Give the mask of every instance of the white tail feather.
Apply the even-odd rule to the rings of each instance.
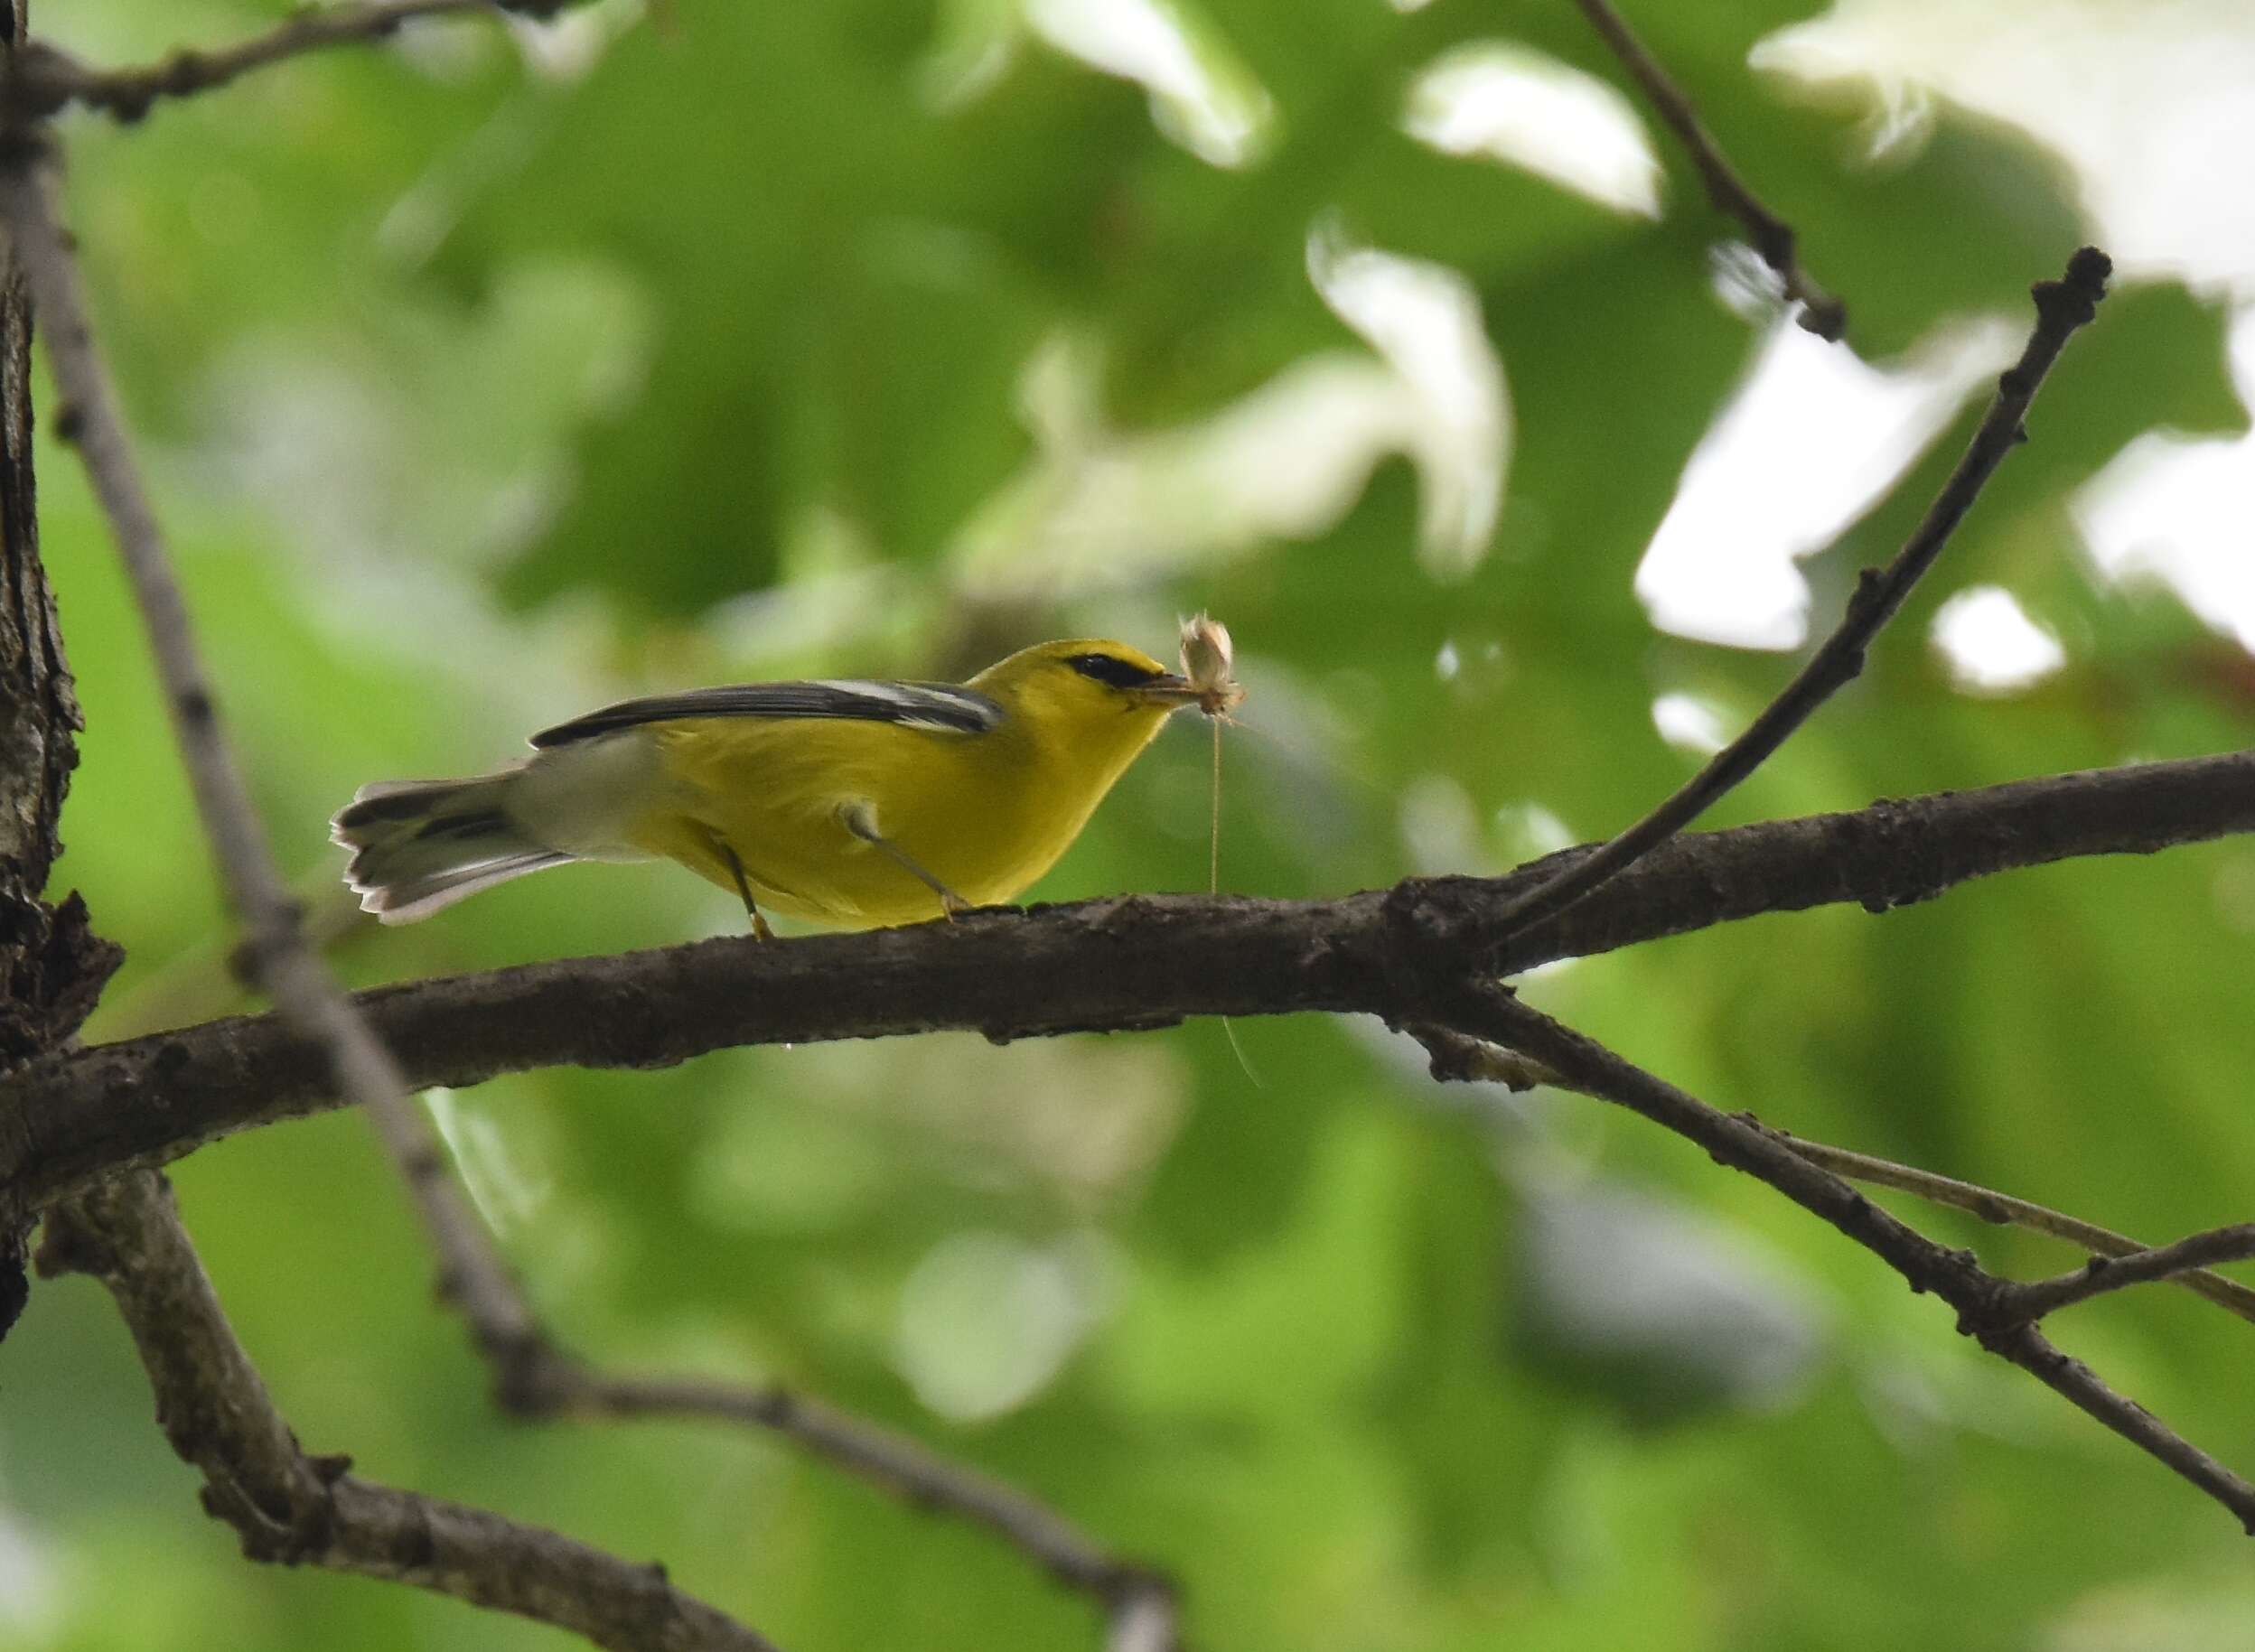
[[[415,921],[488,886],[574,858],[531,839],[506,808],[508,788],[519,770],[466,779],[429,782],[383,782],[363,787],[332,822],[332,838],[354,851],[345,881],[361,898],[361,907],[389,925]]]

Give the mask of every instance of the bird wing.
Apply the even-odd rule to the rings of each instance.
[[[1003,720],[1002,707],[986,695],[956,685],[863,679],[779,682],[717,686],[619,703],[534,734],[529,742],[538,750],[565,745],[651,723],[705,717],[743,717],[781,719],[841,719],[884,723],[949,733],[977,734],[990,731]]]

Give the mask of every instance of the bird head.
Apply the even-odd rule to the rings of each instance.
[[[1077,720],[1100,721],[1113,715],[1140,714],[1154,720],[1177,709],[1200,703],[1200,690],[1183,676],[1170,672],[1155,658],[1130,645],[1106,639],[1079,639],[1047,642],[1019,651],[981,672],[967,685],[1005,705]]]

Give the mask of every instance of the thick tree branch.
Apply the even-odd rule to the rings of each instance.
[[[170,565],[164,542],[126,435],[106,368],[95,350],[71,245],[55,215],[46,154],[39,142],[20,136],[0,167],[0,214],[31,289],[51,364],[64,406],[57,425],[80,452],[98,500],[109,522],[149,639],[180,748],[223,882],[267,975],[287,955],[303,953],[293,904],[279,879],[245,786],[219,729],[216,700],[194,644],[192,623]],[[311,1031],[323,1019],[317,1012],[293,1016]]]
[[[91,934],[86,907],[75,893],[56,906],[43,898],[60,846],[59,818],[77,753],[74,735],[82,725],[40,549],[33,460],[30,302],[13,248],[0,247],[0,1072],[14,1068],[74,1035],[121,958],[118,949]],[[24,1221],[0,1196],[0,1337],[6,1334],[28,1298]],[[14,0],[0,15],[0,65],[14,62],[23,36],[24,0]]]
[[[1583,1035],[1521,1003],[1507,988],[1478,981],[1456,985],[1436,980],[1427,994],[1431,1018],[1464,1035],[1501,1044],[1542,1062],[1575,1089],[1627,1108],[1704,1148],[1717,1162],[1753,1175],[1879,1256],[1919,1292],[1933,1293],[1959,1311],[1959,1328],[1991,1352],[2030,1373],[2100,1423],[2153,1456],[2232,1512],[2250,1535],[2255,1535],[2255,1486],[2222,1466],[2050,1343],[2033,1327],[2016,1293],[2029,1289],[1987,1274],[1969,1254],[1935,1245],[1845,1182],[1746,1120],[1717,1110]]]
[[[1884,571],[1865,569],[1837,629],[1748,728],[1658,807],[1586,858],[1520,899],[1503,917],[1506,923],[1532,924],[1564,910],[1684,827],[1753,772],[1833,694],[1861,673],[1866,648],[1899,610],[1916,583],[1931,566],[2011,448],[2026,439],[2024,419],[2043,380],[2074,331],[2093,319],[2112,266],[2104,254],[2086,247],[2073,256],[2063,281],[2037,283],[2033,291],[2038,321],[2017,363],[2001,376],[1996,398],[1960,462],[1913,535]]]
[[[1817,284],[1798,260],[1796,232],[1766,207],[1738,175],[1704,126],[1686,94],[1635,36],[1617,11],[1605,0],[1577,0],[1577,4],[1685,147],[1715,209],[1742,224],[1754,250],[1779,278],[1786,299],[1803,305],[1799,325],[1828,341],[1838,341],[1846,331],[1846,305]]]
[[[1852,901],[1876,910],[1926,899],[1965,880],[2085,854],[2141,853],[2255,829],[2255,753],[2059,776],[1674,839],[1567,912],[1505,939],[1500,919],[1516,896],[1591,851],[1549,856],[1503,879],[1427,879],[1340,900],[1297,903],[1206,897],[1133,897],[1023,914],[1002,910],[918,928],[757,944],[729,938],[618,957],[576,959],[375,989],[357,1001],[416,1087],[471,1085],[501,1074],[549,1066],[660,1067],[725,1047],[970,1028],[998,1038],[1165,1025],[1191,1015],[1344,1012],[1416,1017],[1401,983],[1427,966],[1508,973],[1763,914]],[[318,1046],[276,1017],[254,1015],[50,1057],[0,1082],[0,1194],[31,1209],[116,1169],[162,1162],[230,1132],[337,1105],[337,1083]]]
[[[160,1176],[136,1171],[50,1212],[40,1260],[43,1274],[89,1273],[108,1286],[125,1317],[151,1379],[160,1422],[175,1451],[204,1475],[206,1511],[237,1528],[247,1557],[288,1564],[311,1564],[408,1584],[557,1626],[622,1652],[774,1652],[773,1643],[669,1583],[662,1568],[635,1564],[564,1536],[475,1508],[364,1481],[351,1475],[346,1459],[305,1456],[228,1322]]]
[[[181,49],[154,65],[108,70],[89,68],[57,48],[34,41],[23,51],[0,96],[8,116],[20,122],[45,118],[74,104],[107,114],[125,123],[138,121],[163,98],[183,98],[223,87],[254,70],[327,48],[386,40],[409,22],[444,15],[511,13],[545,19],[576,0],[359,0],[351,4],[303,9],[272,29],[230,46],[206,50]]]

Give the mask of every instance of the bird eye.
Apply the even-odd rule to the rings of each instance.
[[[1099,653],[1085,653],[1068,657],[1062,662],[1075,671],[1094,680],[1119,688],[1134,687],[1151,682],[1163,674],[1118,657]]]

